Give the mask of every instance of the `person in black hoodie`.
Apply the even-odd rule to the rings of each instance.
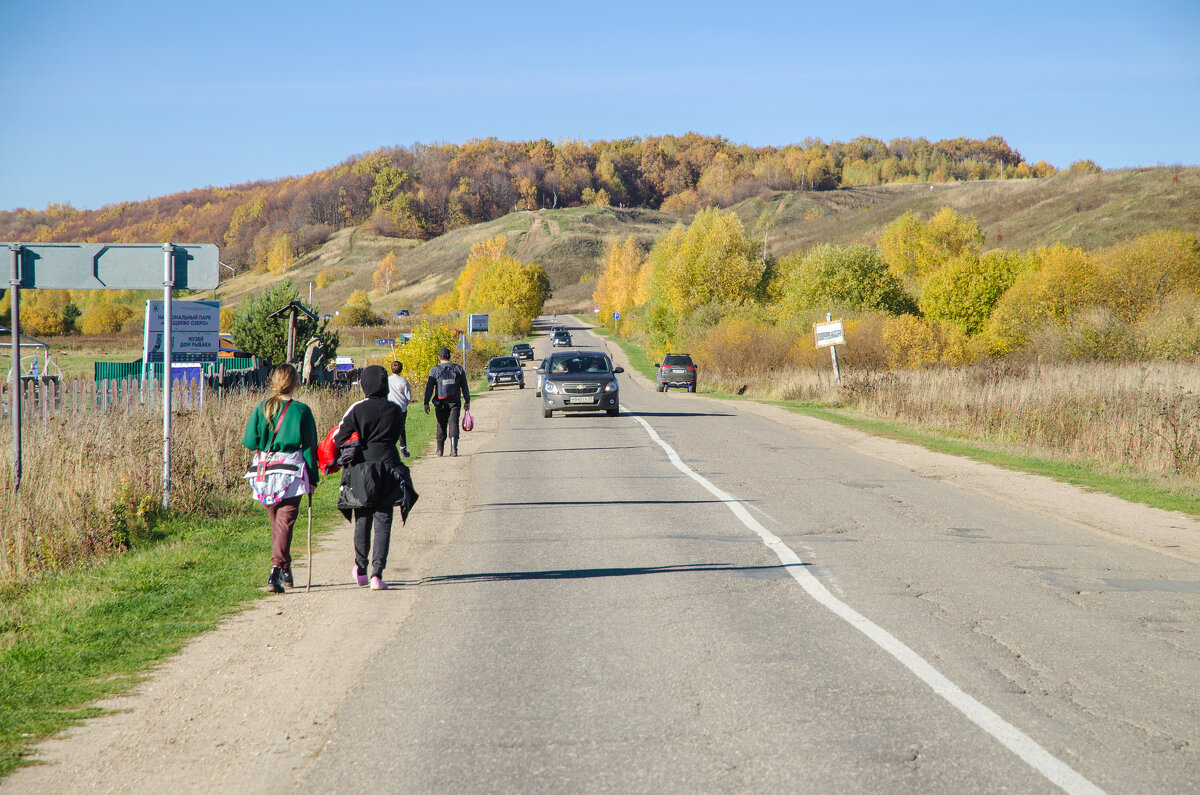
[[[394,506],[400,506],[402,525],[417,498],[408,467],[402,462],[396,447],[404,422],[402,410],[388,399],[387,373],[382,366],[372,365],[362,370],[361,383],[365,397],[348,408],[334,435],[334,441],[345,455],[353,443],[347,444],[353,433],[358,433],[358,449],[344,467],[338,505],[344,516],[354,522],[355,565],[352,573],[359,585],[369,584],[373,590],[387,589],[382,575],[387,562]]]

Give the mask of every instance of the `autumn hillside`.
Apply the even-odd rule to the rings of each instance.
[[[1086,174],[1064,174],[1042,179],[950,183],[885,185],[825,191],[779,191],[748,199],[731,206],[751,235],[766,240],[769,254],[776,257],[820,243],[874,242],[886,225],[909,209],[926,218],[944,205],[977,218],[986,236],[985,248],[1030,249],[1061,242],[1092,251],[1152,229],[1173,228],[1200,233],[1200,168],[1162,169]],[[439,237],[423,241],[384,237],[369,224],[340,230],[319,248],[298,258],[289,274],[305,299],[311,281],[314,301],[324,312],[340,308],[353,290],[372,290],[372,273],[388,251],[397,253],[397,288],[386,295],[370,292],[375,309],[385,315],[401,307],[415,309],[450,288],[475,242],[500,234],[508,238],[508,250],[523,261],[535,261],[547,269],[553,293],[548,309],[582,309],[590,304],[601,253],[609,241],[634,236],[646,249],[659,233],[690,216],[642,209],[589,206],[564,209],[514,212],[492,221],[457,228]],[[217,294],[229,304],[279,278],[275,274],[246,272],[223,283]],[[319,272],[341,268],[349,272],[344,278],[322,287],[316,283]]]

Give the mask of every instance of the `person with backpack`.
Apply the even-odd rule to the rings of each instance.
[[[406,430],[407,408],[412,398],[411,386],[406,378],[402,376],[403,363],[393,360],[390,365],[392,374],[388,378],[388,400],[400,407],[402,413],[400,423],[399,445],[402,458],[410,457],[406,442]]]
[[[429,414],[431,398],[433,400],[437,425],[435,436],[438,456],[444,455],[445,442],[448,437],[451,442],[451,456],[458,456],[459,424],[460,411],[464,410],[469,411],[470,403],[470,396],[464,369],[451,361],[451,354],[448,348],[444,347],[438,351],[439,363],[432,368],[428,376],[424,397],[424,412]]]
[[[388,398],[388,375],[382,366],[371,365],[363,369],[360,379],[365,398],[355,403],[347,410],[333,436],[333,441],[341,451],[340,461],[345,461],[337,506],[349,522],[354,521],[354,544],[355,562],[352,575],[360,586],[370,584],[371,590],[387,590],[383,576],[389,550],[394,507],[399,506],[403,523],[417,498],[409,470],[398,454],[396,445],[401,433],[404,412]],[[357,450],[351,454],[350,438],[358,433]]]
[[[271,569],[268,578],[268,586],[273,593],[283,593],[286,586],[293,587],[294,583],[291,567],[292,559],[290,549],[294,526],[303,494],[311,493],[318,485],[317,447],[319,440],[313,413],[307,405],[291,397],[299,385],[299,377],[294,365],[284,363],[275,368],[270,377],[271,396],[257,405],[247,423],[242,442],[245,448],[255,452],[290,453],[301,466],[282,493],[263,498],[269,520],[272,539]]]

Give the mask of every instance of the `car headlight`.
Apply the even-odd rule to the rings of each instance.
[[[618,391],[618,382],[614,379],[606,384],[602,390],[606,393],[612,393]]]
[[[558,390],[554,383],[547,381],[543,383],[543,390],[548,393],[552,393],[553,394],[558,392]]]

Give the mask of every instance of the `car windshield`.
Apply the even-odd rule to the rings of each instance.
[[[693,363],[689,355],[669,355],[663,359],[663,366],[685,366],[692,365]]]
[[[491,360],[489,366],[492,369],[516,368],[520,366],[515,358],[511,357],[498,357]]]
[[[557,357],[551,360],[548,370],[552,374],[605,374],[611,372],[611,366],[606,356],[581,354],[579,355]]]
[[[527,350],[531,348],[528,344],[520,343],[513,346],[513,350]]]

